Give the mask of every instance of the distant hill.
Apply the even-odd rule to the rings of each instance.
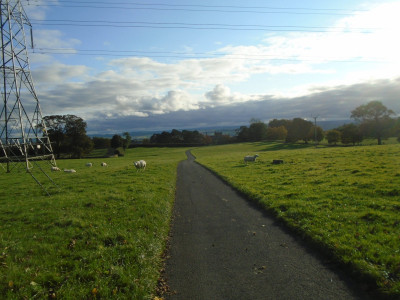
[[[341,120],[323,121],[318,121],[317,119],[317,126],[319,126],[324,130],[329,130],[340,127],[341,126],[345,124],[348,124],[354,122],[351,120]]]
[[[236,130],[243,126],[249,126],[249,123],[244,125],[230,126],[215,126],[196,128],[174,128],[162,130],[146,131],[137,131],[129,132],[133,139],[140,140],[146,138],[150,138],[153,134],[157,134],[163,131],[169,132],[173,129],[181,130],[187,130],[194,131],[196,130],[206,135],[214,135],[215,132],[221,132],[228,135],[232,136],[236,135]],[[342,120],[320,121],[317,120],[317,126],[320,126],[324,130],[330,130],[339,127],[344,124],[351,123],[351,120]],[[112,138],[113,135],[116,134],[122,135],[122,131],[119,133],[117,132],[113,134],[87,134],[91,137],[97,137]]]

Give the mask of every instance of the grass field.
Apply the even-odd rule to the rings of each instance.
[[[317,148],[304,145],[289,145],[274,143],[248,143],[244,144],[199,148],[192,151],[199,162],[215,172],[241,192],[259,203],[301,234],[312,240],[339,260],[361,275],[374,280],[381,291],[388,295],[400,295],[400,145],[369,146],[357,147],[327,147]],[[245,164],[242,159],[246,155],[257,154],[261,155],[256,162]],[[271,163],[275,159],[284,160],[284,164],[275,165]]]
[[[76,173],[53,172],[49,174],[60,187],[59,191],[50,186],[51,197],[46,196],[30,176],[21,170],[7,174],[0,168],[0,293],[2,299],[44,299],[48,298],[69,299],[98,299],[102,298],[129,299],[151,299],[156,287],[162,260],[161,255],[165,247],[175,192],[177,162],[186,158],[183,149],[156,148],[154,149],[132,149],[127,151],[124,157],[104,159],[60,160],[57,163],[60,168],[76,169]],[[139,159],[147,160],[148,166],[145,172],[136,172],[132,162]],[[108,167],[99,167],[102,161],[108,162]],[[93,162],[93,168],[86,167],[85,162]],[[46,178],[40,178],[44,184]]]
[[[10,175],[0,171],[0,295],[7,299],[41,299],[45,298],[78,299],[151,299],[154,295],[162,262],[161,255],[165,246],[175,193],[177,163],[185,158],[185,149],[157,148],[127,150],[124,157],[104,159],[58,160],[60,169],[73,168],[77,173],[54,172],[49,174],[60,187],[60,191],[47,183],[52,196],[48,197],[26,172],[14,170]],[[304,236],[312,240],[357,273],[373,279],[378,287],[387,295],[400,295],[400,145],[349,147],[325,147],[317,148],[304,144],[289,145],[277,143],[247,143],[242,144],[197,148],[192,151],[198,161],[211,169],[247,196],[257,202]],[[132,161],[144,158],[149,164],[145,172],[135,172]],[[260,154],[257,162],[244,164],[243,155]],[[283,159],[285,164],[273,165],[272,159]],[[85,167],[85,163],[90,161],[95,165],[91,168]],[[99,166],[103,160],[110,166],[103,168]],[[42,175],[40,181],[46,182]]]

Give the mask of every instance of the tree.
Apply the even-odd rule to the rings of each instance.
[[[337,130],[329,130],[328,132],[327,130],[326,137],[327,139],[329,144],[333,144],[336,145],[336,143],[340,141],[341,136],[341,132]]]
[[[112,148],[116,149],[120,147],[123,147],[124,143],[123,138],[119,135],[115,134],[112,138],[110,144]]]
[[[322,128],[318,126],[313,125],[310,129],[309,131],[308,138],[309,140],[313,140],[315,142],[320,142],[323,140],[324,136],[324,132]]]
[[[400,117],[399,117],[395,120],[393,128],[393,135],[397,137],[397,141],[400,142]]]
[[[351,112],[351,118],[352,118],[359,122],[361,131],[367,136],[373,137],[377,139],[378,145],[382,145],[382,139],[387,137],[390,131],[390,125],[394,122],[390,115],[394,115],[394,111],[391,110],[386,107],[379,101],[372,101],[367,104],[359,106]]]
[[[284,125],[277,127],[268,127],[266,133],[266,139],[270,141],[283,140],[285,140],[288,132]]]
[[[250,124],[249,131],[249,135],[250,141],[261,141],[266,139],[267,127],[268,126],[264,123],[258,120],[252,120],[252,123]]]
[[[95,149],[102,149],[111,147],[110,142],[112,141],[108,138],[98,137],[93,137],[92,139],[94,146]]]
[[[299,118],[294,118],[288,125],[288,134],[286,140],[288,142],[295,142],[299,140],[303,140],[306,144],[310,140],[310,136],[309,135],[310,129],[314,126],[312,122],[304,120],[305,119]]]
[[[64,129],[65,125],[65,117],[60,115],[52,115],[50,116],[45,116],[43,119],[47,128],[47,130],[50,140],[52,144],[53,150],[57,158],[60,158],[60,156],[63,150],[63,146],[65,142],[65,133]]]
[[[346,124],[336,129],[337,130],[341,133],[341,142],[344,144],[352,144],[354,145],[358,143],[361,143],[363,139],[363,136],[361,132],[359,127],[357,125],[350,123],[352,124]]]
[[[199,131],[195,130],[196,131],[183,130],[182,133],[184,143],[191,144],[203,144],[204,140],[204,137]]]
[[[219,132],[215,131],[212,140],[213,144],[219,145],[223,144],[227,144],[230,143],[231,139],[231,138],[228,134],[224,134],[221,132]]]
[[[236,130],[237,137],[238,141],[245,142],[249,141],[250,140],[249,129],[247,126],[241,126],[240,128]]]
[[[86,135],[86,131],[87,123],[81,118],[74,115],[68,115],[64,117],[66,121],[65,126],[65,134],[67,138],[67,149],[70,154],[75,158],[81,158],[85,154],[89,153],[93,148],[93,143],[91,139]]]
[[[287,129],[289,128],[291,121],[286,119],[282,119],[278,120],[279,119],[273,119],[268,123],[268,127],[271,128],[275,128],[283,126]]]
[[[123,141],[123,147],[125,151],[130,145],[132,141],[132,137],[130,136],[129,132],[124,132],[123,135],[126,138]]]
[[[46,116],[43,118],[48,129],[49,137],[54,146],[54,151],[58,158],[60,157],[61,153],[69,153],[73,157],[79,158],[83,155],[90,152],[93,147],[93,142],[86,134],[87,123],[81,118],[74,115],[53,115],[51,116]]]

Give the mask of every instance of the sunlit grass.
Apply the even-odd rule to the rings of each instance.
[[[244,144],[202,148],[192,151],[199,162],[217,173],[224,179],[250,198],[258,202],[306,237],[311,239],[342,262],[360,274],[374,279],[378,287],[386,294],[400,295],[400,144],[379,146],[320,148],[302,145],[288,145],[276,143],[248,143]],[[260,154],[257,162],[245,164],[243,160],[244,155]],[[275,165],[271,163],[275,159],[284,160],[284,164]]]
[[[164,250],[175,193],[176,173],[178,161],[185,159],[184,149],[132,149],[128,150],[124,157],[99,159],[59,160],[57,163],[60,168],[75,169],[77,173],[54,172],[49,174],[61,188],[59,192],[50,185],[51,197],[46,196],[29,175],[23,172],[7,174],[0,172],[1,191],[0,196],[0,294],[7,299],[43,299],[47,298],[72,299],[110,298],[125,299],[150,299],[155,290],[161,265],[161,255]],[[147,160],[147,168],[145,172],[138,172],[134,169],[133,160],[142,159]],[[85,166],[85,162],[93,162],[93,167],[89,168]],[[109,167],[100,167],[102,160],[107,163]]]

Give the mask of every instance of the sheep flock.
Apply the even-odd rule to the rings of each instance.
[[[145,171],[146,167],[146,161],[142,160],[138,160],[140,161],[136,161],[133,163],[137,171]],[[62,170],[66,173],[76,173],[76,170],[74,169],[64,169]],[[51,171],[61,171],[61,169],[59,167],[53,166],[51,167]],[[91,162],[85,164],[85,166],[89,168],[93,167],[93,163],[89,163]],[[107,163],[103,162],[101,162],[100,165],[102,167],[107,167],[108,165]]]

